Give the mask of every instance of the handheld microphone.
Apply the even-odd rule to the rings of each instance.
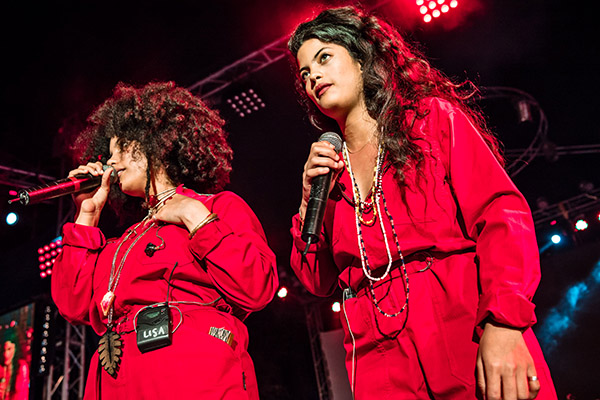
[[[315,177],[312,181],[310,194],[305,215],[303,228],[301,236],[302,240],[307,243],[306,247],[303,253],[305,256],[310,245],[318,242],[330,189],[333,172],[330,169],[329,173]],[[342,145],[342,139],[337,133],[331,132],[326,132],[319,137],[319,141],[326,141],[330,143],[334,146],[336,153],[340,152]]]
[[[77,174],[75,176],[59,180],[46,184],[19,190],[17,193],[19,197],[8,201],[9,204],[17,201],[24,205],[35,204],[50,199],[74,193],[85,191],[90,191],[101,185],[102,175],[95,176],[91,174]],[[117,173],[113,170],[111,174],[111,182],[114,182]],[[104,172],[110,167],[107,165],[103,165]]]

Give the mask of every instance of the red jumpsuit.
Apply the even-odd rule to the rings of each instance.
[[[326,296],[332,294],[338,281],[342,288],[352,287],[358,296],[346,300],[344,306],[348,321],[340,313],[345,331],[346,367],[357,399],[413,399],[417,398],[474,399],[476,395],[475,369],[479,335],[486,319],[524,330],[524,337],[535,363],[541,386],[537,399],[554,399],[556,395],[550,375],[539,346],[530,328],[536,321],[532,299],[540,278],[538,250],[530,211],[527,204],[470,121],[459,109],[440,99],[426,99],[421,107],[430,110],[426,117],[415,122],[413,134],[425,157],[421,177],[411,168],[405,169],[406,185],[401,187],[396,180],[394,168],[385,163],[382,188],[408,270],[410,294],[408,310],[394,318],[385,317],[375,308],[361,265],[354,213],[352,183],[347,171],[342,172],[328,203],[320,242],[311,247],[305,259],[300,255],[306,244],[300,238],[300,220],[294,216],[291,232],[295,239],[290,264],[304,285],[315,295]],[[395,262],[389,277],[375,284],[375,294],[383,311],[391,315],[401,309],[406,299],[404,282],[390,222],[381,203],[381,208],[392,255]],[[372,226],[362,225],[362,233],[373,275],[381,276],[389,262],[378,219]]]
[[[186,228],[167,223],[152,228],[139,239],[127,256],[115,293],[114,313],[115,329],[123,339],[123,355],[116,377],[109,376],[100,366],[101,398],[108,399],[258,399],[258,390],[252,360],[247,352],[248,338],[247,329],[241,321],[252,311],[260,310],[271,300],[278,285],[275,256],[268,246],[261,225],[247,204],[235,194],[226,191],[213,195],[199,195],[180,186],[176,192],[198,199],[220,218],[200,229],[190,241]],[[121,239],[106,240],[98,228],[68,223],[63,228],[63,251],[55,266],[52,281],[52,294],[61,314],[72,323],[90,324],[100,336],[106,331],[107,318],[103,316],[99,303],[106,292],[114,254]],[[209,303],[219,299],[211,306],[192,304],[172,303],[182,311],[183,319],[173,334],[171,345],[141,354],[137,346],[133,323],[136,314],[143,306],[166,301],[169,277],[171,284],[169,302]],[[91,361],[84,399],[97,399],[98,352]],[[211,328],[224,328],[234,335],[230,344],[208,333]],[[178,310],[171,308],[173,329],[180,323],[181,316]],[[135,235],[120,248],[117,265],[133,240]],[[149,242],[161,248],[149,256],[145,251]]]

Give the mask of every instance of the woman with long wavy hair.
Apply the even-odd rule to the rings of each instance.
[[[230,179],[232,152],[226,140],[222,119],[198,98],[171,83],[151,83],[139,88],[119,83],[112,96],[89,116],[87,127],[75,142],[82,163],[68,175],[89,174],[102,177],[102,185],[93,191],[74,195],[77,210],[74,222],[63,226],[63,250],[54,267],[52,294],[60,312],[69,322],[90,324],[101,337],[98,350],[92,360],[85,393],[85,399],[258,399],[258,390],[252,361],[247,351],[248,333],[243,321],[252,312],[262,309],[272,298],[278,284],[274,254],[268,246],[261,225],[249,207],[240,197],[223,189]],[[144,208],[147,215],[117,238],[107,239],[97,225],[109,195],[117,212],[136,212]]]
[[[465,103],[474,90],[471,84],[455,84],[418,54],[392,26],[351,6],[323,11],[315,18],[298,26],[288,44],[298,74],[297,87],[313,124],[324,131],[336,127],[344,138],[341,153],[325,140],[313,144],[303,172],[303,197],[291,231],[295,240],[290,263],[303,284],[315,295],[328,296],[340,285],[344,295],[342,322],[345,332],[346,365],[353,394],[358,399],[473,399],[479,391],[486,399],[556,398],[550,374],[531,327],[536,321],[531,300],[540,278],[538,252],[531,214],[525,200],[504,171],[498,145],[479,114]],[[313,178],[332,172],[335,177],[318,243],[306,246],[301,234]]]

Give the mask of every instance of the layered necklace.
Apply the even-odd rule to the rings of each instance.
[[[364,202],[361,200],[360,189],[353,173],[346,143],[344,141],[342,154],[344,159],[345,165],[352,182],[355,212],[355,219],[357,236],[359,251],[363,272],[368,281],[371,295],[373,303],[378,311],[383,315],[387,317],[395,317],[401,314],[408,306],[409,294],[409,279],[392,216],[389,211],[382,187],[384,152],[380,143],[378,149],[377,161],[375,166],[374,173],[373,184],[370,191],[371,203],[373,210],[373,216],[371,220],[365,221],[362,217],[366,210],[365,203],[370,199],[368,195]],[[406,297],[405,302],[401,309],[396,312],[390,314],[382,310],[375,295],[373,282],[377,282],[386,278],[390,273],[393,262],[393,258],[391,253],[387,234],[381,211],[381,203],[383,203],[385,212],[390,222],[392,233],[398,253],[400,258],[403,276],[405,281],[405,287]],[[379,220],[388,259],[388,264],[384,274],[379,277],[371,275],[371,267],[368,258],[362,232],[362,225],[373,226],[378,215],[380,216]]]
[[[108,289],[101,300],[100,305],[103,314],[107,319],[107,330],[100,340],[98,352],[100,357],[100,361],[104,369],[112,376],[116,373],[120,360],[122,342],[118,333],[113,330],[113,319],[115,295],[115,291],[120,279],[121,273],[126,260],[130,252],[138,242],[155,224],[152,218],[176,192],[176,188],[170,188],[151,197],[148,202],[151,206],[146,217],[133,227],[128,230],[125,236],[120,242],[113,257],[108,285]],[[117,266],[117,259],[123,245],[134,235],[137,235],[128,247]],[[136,233],[141,226],[141,233]]]

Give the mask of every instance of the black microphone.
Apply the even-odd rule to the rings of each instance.
[[[304,223],[301,236],[302,240],[307,243],[306,247],[303,253],[305,255],[310,245],[318,242],[330,189],[333,172],[330,170],[328,174],[318,176],[312,179],[311,190],[304,219]],[[331,132],[326,132],[321,135],[318,141],[326,141],[330,143],[334,146],[336,153],[340,152],[342,145],[342,139],[337,133]]]
[[[46,184],[19,190],[17,193],[19,197],[8,201],[9,204],[17,201],[24,205],[35,204],[50,199],[70,194],[94,189],[101,185],[102,175],[95,176],[91,174],[77,174],[77,175]],[[111,183],[116,177],[116,171],[111,172]],[[103,165],[104,172],[110,167],[107,165]]]

